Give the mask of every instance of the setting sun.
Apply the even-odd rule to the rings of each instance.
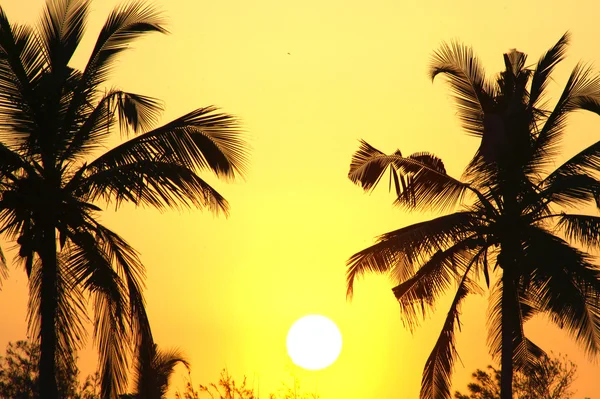
[[[340,332],[335,323],[327,317],[320,315],[308,315],[296,321],[289,330],[286,341],[288,354],[296,365],[309,370],[319,370],[330,366],[338,357],[341,351],[342,345],[342,337]]]

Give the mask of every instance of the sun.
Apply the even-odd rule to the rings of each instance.
[[[338,328],[334,322],[325,316],[319,315],[308,315],[301,318],[294,323],[287,334],[286,344],[288,353],[294,364],[309,370],[319,370],[330,366],[338,357],[341,351],[342,345],[342,337]]]

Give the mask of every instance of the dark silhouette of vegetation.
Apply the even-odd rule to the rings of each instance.
[[[83,344],[87,298],[94,304],[94,336],[98,345],[102,392],[103,398],[113,398],[126,388],[128,360],[131,350],[144,351],[136,356],[150,356],[153,341],[142,294],[144,269],[136,251],[121,237],[99,222],[100,204],[114,204],[117,208],[123,201],[163,209],[189,207],[205,208],[227,214],[228,204],[220,194],[197,174],[202,171],[210,170],[220,178],[233,178],[244,174],[247,147],[234,116],[216,112],[214,107],[196,109],[158,128],[153,128],[162,109],[157,99],[105,86],[115,62],[134,40],[153,32],[166,33],[161,16],[155,9],[140,2],[125,4],[112,11],[101,30],[87,63],[81,70],[69,64],[83,36],[91,2],[83,0],[48,0],[38,25],[30,26],[11,23],[0,6],[0,230],[8,240],[16,240],[19,258],[29,277],[29,334],[40,342],[40,389],[46,399],[58,399],[57,370],[72,367],[75,350]],[[104,153],[99,152],[108,145],[117,125],[126,141]]]
[[[254,388],[248,386],[247,377],[244,376],[241,384],[236,382],[226,369],[222,369],[218,383],[211,383],[207,385],[200,384],[197,390],[194,388],[190,377],[183,392],[178,392],[174,395],[176,399],[199,399],[203,398],[220,399],[259,399],[258,393],[255,393]],[[269,394],[269,399],[319,399],[319,395],[315,393],[305,393],[301,392],[299,379],[294,378],[294,386],[292,387],[285,385],[276,393]]]
[[[515,372],[513,382],[513,399],[569,399],[573,397],[572,384],[576,378],[577,366],[565,357],[552,358],[545,355],[536,364],[524,370]],[[457,391],[454,395],[455,399],[500,399],[500,370],[488,365],[488,371],[478,369],[472,374],[474,381],[467,386],[469,394],[463,394]]]
[[[162,351],[155,344],[152,353],[149,359],[146,357],[139,358],[136,362],[134,387],[135,385],[135,393],[120,395],[120,399],[165,399],[168,390],[170,378],[174,372],[177,365],[182,364],[189,370],[189,363],[178,350]],[[144,363],[150,360],[149,364]]]
[[[39,346],[26,341],[17,341],[16,343],[10,342],[7,346],[5,355],[0,358],[0,398],[7,399],[39,399],[39,374],[38,370],[40,353]],[[99,399],[99,374],[87,376],[85,383],[79,384],[79,370],[72,366],[67,369],[58,368],[57,373],[58,389],[59,397],[65,399]]]
[[[567,33],[542,56],[534,68],[526,66],[526,54],[513,50],[504,55],[505,69],[493,80],[489,80],[471,48],[456,43],[445,44],[434,54],[429,72],[432,79],[441,74],[446,77],[458,106],[458,115],[466,132],[480,141],[480,146],[460,179],[448,175],[441,159],[425,152],[404,156],[399,150],[388,156],[363,141],[352,159],[348,178],[370,192],[388,169],[396,192],[396,205],[413,210],[451,211],[461,202],[462,208],[458,211],[381,235],[375,244],[355,254],[349,259],[347,273],[348,297],[352,296],[355,279],[366,272],[389,273],[399,284],[392,290],[399,303],[405,325],[412,331],[433,308],[438,298],[456,284],[451,305],[439,336],[425,366],[420,395],[422,399],[450,399],[451,375],[456,354],[454,339],[459,322],[460,305],[468,295],[482,291],[482,284],[490,290],[489,334],[488,343],[493,356],[501,359],[501,399],[512,399],[513,365],[517,370],[530,366],[544,352],[523,334],[523,324],[535,315],[546,315],[560,328],[566,329],[592,356],[600,352],[600,287],[599,270],[589,254],[569,243],[595,248],[599,245],[600,217],[569,211],[599,202],[600,184],[597,171],[600,166],[600,142],[595,143],[574,156],[552,171],[569,114],[580,109],[600,114],[600,77],[587,66],[579,64],[574,68],[554,109],[548,109],[545,93],[555,66],[563,60],[569,38]]]

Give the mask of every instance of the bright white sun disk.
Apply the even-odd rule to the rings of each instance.
[[[333,321],[326,317],[321,315],[309,315],[299,319],[293,324],[288,333],[286,343],[288,353],[294,364],[306,369],[313,370],[318,370],[329,366],[337,359],[341,351],[342,345],[342,338],[341,333]]]

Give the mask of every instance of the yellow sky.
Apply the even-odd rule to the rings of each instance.
[[[403,329],[388,279],[375,276],[359,281],[351,304],[345,300],[345,259],[372,243],[375,236],[432,215],[410,214],[390,206],[393,198],[382,189],[368,196],[346,178],[350,158],[361,137],[387,153],[399,148],[405,153],[428,150],[443,158],[450,173],[458,176],[478,144],[460,131],[449,92],[441,80],[433,85],[426,74],[430,56],[442,40],[458,39],[473,46],[491,75],[502,69],[502,53],[514,47],[529,54],[532,63],[568,29],[573,33],[569,56],[557,73],[550,90],[562,88],[569,70],[581,59],[600,63],[598,7],[595,1],[578,1],[577,8],[564,2],[512,1],[397,1],[285,0],[223,1],[155,0],[168,17],[171,35],[146,37],[120,60],[113,81],[119,88],[161,98],[165,103],[164,122],[200,106],[213,104],[242,118],[252,146],[251,169],[246,182],[223,184],[207,176],[232,204],[231,218],[216,218],[204,211],[160,212],[127,206],[105,213],[104,220],[139,250],[147,269],[147,304],[156,340],[163,347],[180,347],[192,363],[194,384],[215,381],[224,366],[238,379],[245,373],[265,397],[297,374],[306,390],[317,390],[323,399],[417,398],[423,365],[437,337],[446,308],[441,302],[437,313],[412,335]],[[285,352],[285,336],[293,321],[308,313],[320,313],[333,319],[341,329],[344,345],[339,360],[330,368],[317,372],[302,371],[292,364]],[[463,308],[463,332],[457,339],[462,362],[457,362],[454,387],[463,390],[473,369],[489,364],[485,339],[485,297],[472,299]],[[532,339],[550,351],[565,353],[579,365],[578,397],[600,397],[596,376],[600,371],[560,330],[550,329],[544,320],[536,320],[525,326]],[[24,272],[11,266],[11,275],[0,293],[0,350],[6,342],[25,338],[26,286]],[[566,154],[600,138],[600,117],[574,117],[565,147]],[[115,0],[96,0],[85,41],[74,60],[80,67]],[[38,17],[44,0],[1,0],[12,21],[32,22]],[[94,353],[89,348],[80,355],[83,373],[94,371]],[[174,377],[176,387],[183,377]]]

